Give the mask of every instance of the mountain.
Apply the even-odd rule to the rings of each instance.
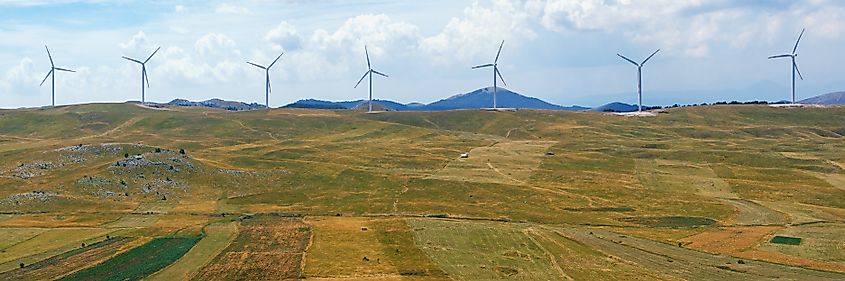
[[[367,106],[367,101],[361,100],[336,102],[311,99],[307,99],[303,100],[300,100],[290,104],[283,106],[283,108],[301,108],[324,109],[354,109],[363,106]],[[392,101],[384,100],[374,100],[374,109],[378,107],[384,109],[391,111],[401,111],[408,110],[411,106]]]
[[[300,100],[290,104],[283,106],[283,108],[302,108],[323,109],[348,109],[348,108],[338,103],[334,102],[326,101],[311,99],[306,99],[304,100]]]
[[[840,92],[834,92],[817,96],[799,101],[798,103],[805,104],[809,104],[832,105],[845,105],[845,91]]]
[[[631,112],[639,110],[637,106],[619,102],[614,102],[590,109],[590,111],[603,112]]]
[[[489,87],[476,90],[470,93],[460,94],[429,104],[416,110],[442,110],[465,109],[475,109],[488,108],[492,107],[493,99],[492,94],[493,88]],[[538,109],[557,110],[585,110],[590,108],[575,106],[569,107],[565,107],[549,103],[533,97],[527,97],[503,88],[499,88],[496,94],[497,100],[497,107],[504,108]]]
[[[175,99],[165,105],[174,106],[187,106],[216,108],[221,109],[233,111],[252,110],[267,108],[265,107],[267,106],[256,103],[248,103],[233,101],[227,101],[219,99],[212,99],[204,101],[198,102],[191,101],[183,99]]]
[[[449,98],[428,104],[424,104],[416,102],[405,104],[387,100],[374,100],[374,109],[377,107],[385,110],[394,111],[434,111],[464,109],[479,109],[492,107],[492,87],[479,89],[469,93],[455,95]],[[549,103],[533,97],[527,97],[503,88],[498,88],[497,97],[497,106],[502,108],[538,109],[555,110],[587,110],[590,108],[577,106],[565,107]],[[359,108],[366,105],[366,100],[361,100],[334,102],[310,99],[306,99],[284,106],[284,108],[306,108],[329,109],[352,109]]]

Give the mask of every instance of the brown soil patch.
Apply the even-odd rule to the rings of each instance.
[[[778,226],[761,226],[759,227],[737,227],[719,228],[687,237],[680,240],[686,247],[710,253],[725,254],[733,255],[750,249],[761,242],[765,241],[767,237],[782,228]]]
[[[268,216],[261,216],[243,221],[238,237],[220,254],[196,276],[193,280],[296,280],[302,278],[302,261],[311,236],[311,227],[299,219]]]

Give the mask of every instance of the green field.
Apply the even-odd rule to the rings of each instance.
[[[500,280],[631,279],[662,280],[691,279],[765,279],[783,276],[796,279],[835,280],[845,278],[845,222],[845,108],[774,108],[766,106],[712,106],[673,108],[651,117],[628,117],[602,113],[531,110],[505,111],[382,112],[374,115],[351,111],[280,109],[238,112],[189,107],[145,108],[134,104],[90,104],[41,109],[0,110],[0,244],[0,274],[18,274],[22,279],[57,278],[184,280],[253,279],[374,280]],[[802,237],[800,245],[771,243],[774,236]],[[106,237],[124,239],[105,246]]]
[[[157,271],[182,257],[186,252],[190,250],[200,238],[193,238],[161,237],[153,240],[129,251],[116,256],[104,262],[62,278],[61,280],[139,280]]]

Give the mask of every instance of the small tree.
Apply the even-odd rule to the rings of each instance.
[[[25,264],[23,263],[21,263],[19,264],[20,268],[24,268],[25,266]]]
[[[128,152],[127,154],[126,152],[124,155],[124,158],[128,158],[129,156]]]
[[[184,149],[182,148],[180,148],[179,153],[183,155],[187,154],[186,153]]]
[[[161,153],[161,148],[155,148],[155,153]]]

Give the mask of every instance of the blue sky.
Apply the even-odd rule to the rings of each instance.
[[[639,61],[659,47],[661,51],[644,68],[644,103],[658,105],[736,100],[782,100],[790,98],[790,68],[788,60],[767,60],[766,56],[789,52],[802,27],[808,28],[799,50],[798,64],[806,80],[798,82],[798,99],[845,89],[844,68],[838,55],[845,45],[845,2],[830,0],[766,1],[684,0],[550,0],[312,1],[298,0],[276,1],[148,1],[0,0],[0,108],[40,106],[50,104],[50,85],[38,86],[50,67],[43,45],[49,45],[57,65],[79,71],[57,75],[57,104],[140,100],[140,67],[119,57],[144,58],[158,46],[163,48],[148,64],[151,88],[147,89],[147,100],[164,102],[177,98],[196,100],[215,98],[264,103],[263,72],[244,63],[248,60],[266,65],[282,51],[286,53],[270,73],[274,91],[270,98],[271,106],[280,106],[301,99],[348,100],[366,98],[366,87],[352,88],[367,68],[362,45],[368,44],[375,69],[392,77],[374,79],[374,97],[405,102],[430,102],[492,84],[489,70],[471,70],[470,66],[492,62],[500,40],[506,40],[500,63],[502,73],[511,90],[559,104],[595,106],[613,101],[636,102],[636,68],[615,56],[617,52]]]

